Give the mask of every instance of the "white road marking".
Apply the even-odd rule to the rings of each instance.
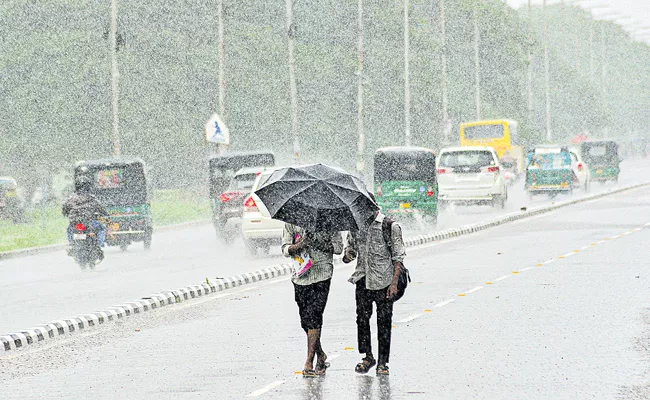
[[[562,257],[566,258],[574,255],[577,253],[571,252],[573,253],[568,253],[562,256]]]
[[[442,244],[451,242],[463,239],[462,235],[461,237],[455,237],[447,239],[443,239],[439,241],[436,242],[419,245],[413,246],[408,249],[415,250],[419,250],[437,246]]]
[[[283,381],[275,381],[259,389],[248,394],[246,397],[256,397],[261,395],[283,384],[285,382]]]
[[[520,272],[522,272],[533,269],[535,267],[526,267],[528,268],[521,269]]]
[[[476,292],[484,288],[484,286],[478,286],[476,287],[471,289],[465,292],[465,294],[468,294]]]
[[[598,241],[597,244],[601,244],[607,242],[604,240],[600,240],[602,241]]]
[[[590,245],[586,245],[588,246],[584,246],[579,249],[581,250],[585,250],[591,247]]]
[[[542,263],[543,264],[549,264],[556,261],[556,259],[551,259],[549,260]]]
[[[214,297],[218,299],[220,298],[224,298],[225,297],[234,295],[236,293],[222,293],[224,294],[220,294]]]
[[[396,322],[400,323],[405,323],[413,320],[421,316],[423,314],[415,314],[413,315]]]
[[[436,308],[442,307],[451,303],[455,301],[457,299],[449,299],[435,305],[434,307],[438,307]]]
[[[513,275],[505,275],[507,276],[503,276],[494,280],[495,281],[500,281],[508,278]]]
[[[333,354],[328,356],[327,360],[331,361],[341,356],[339,355],[341,354]]]

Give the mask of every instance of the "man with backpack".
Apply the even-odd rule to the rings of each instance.
[[[356,301],[358,344],[359,353],[366,355],[354,370],[359,373],[366,373],[377,363],[376,375],[389,375],[388,367],[391,339],[393,303],[403,294],[404,285],[398,291],[398,282],[400,278],[400,274],[405,275],[406,270],[403,265],[403,260],[406,254],[400,225],[378,211],[368,222],[368,225],[356,232],[351,232],[348,236],[348,245],[345,250],[343,261],[348,263],[357,258],[356,268],[349,281],[356,285],[355,297]],[[378,341],[378,360],[373,357],[371,342],[370,320],[373,310],[373,301],[376,305],[377,311]]]

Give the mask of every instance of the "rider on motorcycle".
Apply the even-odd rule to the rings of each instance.
[[[92,186],[92,181],[84,175],[75,180],[75,192],[71,194],[64,204],[62,210],[63,215],[69,219],[70,223],[67,230],[69,243],[72,243],[72,232],[71,227],[74,223],[91,221],[91,230],[97,233],[98,243],[100,247],[104,247],[105,237],[105,230],[103,225],[97,220],[97,216],[108,216],[107,210],[91,192]],[[97,248],[100,262],[104,257],[103,251]]]

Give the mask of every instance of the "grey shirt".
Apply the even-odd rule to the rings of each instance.
[[[402,262],[406,255],[402,235],[402,231],[400,225],[396,222],[393,223],[391,228],[392,250],[392,255],[385,243],[382,230],[382,223],[386,217],[379,212],[376,218],[367,229],[361,231],[348,234],[348,247],[351,247],[357,254],[357,264],[354,272],[349,281],[356,284],[361,278],[365,277],[366,288],[370,290],[378,290],[386,288],[391,284],[395,270],[394,262]]]
[[[294,275],[291,281],[298,285],[308,285],[329,279],[333,276],[333,254],[341,254],[343,250],[343,244],[341,232],[330,233],[326,232],[313,233],[315,241],[326,242],[332,242],[333,252],[325,252],[312,247],[306,248],[312,260],[312,265],[308,271],[298,277]],[[290,224],[285,224],[282,242],[282,252],[287,257],[291,257],[288,252],[288,247],[294,243],[294,238],[296,234],[300,234],[301,238],[305,236],[306,230],[300,227]]]

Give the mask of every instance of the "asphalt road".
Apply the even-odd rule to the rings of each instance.
[[[61,251],[9,260],[0,261],[0,334],[23,330],[58,319],[95,311],[136,299],[158,292],[201,283],[207,278],[225,277],[252,271],[285,262],[278,248],[274,248],[269,256],[250,257],[245,254],[243,243],[238,240],[231,248],[217,243],[212,225],[198,227],[155,233],[152,250],[148,252],[143,250],[141,244],[134,244],[126,253],[112,247],[106,251],[106,260],[93,271],[81,271],[70,257]],[[518,210],[522,206],[540,205],[567,198],[563,195],[555,199],[537,197],[531,202],[524,192],[521,184],[510,188],[509,201],[505,210],[498,210],[487,206],[473,207],[452,207],[439,216],[438,230],[448,229],[492,218],[501,214]],[[650,179],[650,160],[626,160],[622,167],[620,186]],[[409,224],[406,228],[405,235],[427,232],[427,227]],[[607,190],[615,186],[594,184],[591,192]],[[583,196],[582,192],[576,192],[574,196]]]
[[[123,322],[0,359],[0,399],[93,397],[98,398],[201,398],[234,399],[245,397],[267,399],[514,399],[583,399],[646,398],[650,393],[647,350],[650,346],[650,316],[648,297],[650,270],[646,244],[650,241],[650,188],[645,188],[599,199],[459,238],[408,249],[406,264],[415,278],[406,295],[395,307],[390,377],[360,376],[352,370],[361,357],[357,354],[353,286],[346,282],[353,268],[345,265],[336,269],[325,317],[323,344],[333,364],[324,378],[311,379],[295,374],[304,361],[305,337],[300,327],[291,284],[284,278],[130,318]]]

